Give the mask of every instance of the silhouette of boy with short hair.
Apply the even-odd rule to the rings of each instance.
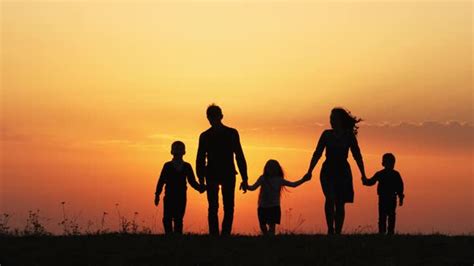
[[[190,164],[184,161],[183,157],[185,154],[185,145],[182,141],[177,141],[172,144],[171,151],[173,158],[172,160],[164,164],[163,168],[156,187],[154,206],[158,206],[160,195],[165,185],[164,207],[163,208],[163,224],[166,234],[175,233],[182,234],[183,230],[183,218],[185,213],[186,203],[186,189],[187,191],[186,179],[193,188],[201,193],[205,192],[205,188],[197,183],[193,170]]]
[[[403,207],[404,193],[404,186],[402,178],[398,171],[394,170],[395,162],[396,160],[394,155],[390,153],[383,154],[382,163],[384,169],[377,172],[371,179],[363,178],[363,184],[367,186],[372,186],[378,182],[377,192],[379,197],[379,220],[378,225],[380,234],[385,234],[387,233],[390,235],[394,234],[396,217],[397,195],[399,198],[399,205]],[[387,217],[388,219],[388,232],[387,231]]]

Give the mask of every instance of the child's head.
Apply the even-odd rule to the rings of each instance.
[[[394,169],[395,163],[396,160],[394,155],[391,153],[387,153],[383,155],[382,161],[382,165],[383,165],[385,169]]]
[[[284,177],[284,173],[282,168],[278,161],[271,159],[272,160],[268,160],[266,164],[265,163],[264,171],[263,175],[267,177]]]
[[[174,156],[181,156],[185,155],[186,151],[185,150],[185,144],[183,142],[179,141],[174,141],[171,147],[171,154]]]

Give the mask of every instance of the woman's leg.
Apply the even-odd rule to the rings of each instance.
[[[345,203],[340,201],[336,201],[335,207],[335,233],[337,234],[341,234],[344,222],[345,214]]]
[[[333,200],[328,198],[326,198],[325,203],[325,212],[327,225],[328,231],[328,235],[330,235],[334,234],[334,220],[335,204]]]
[[[266,223],[260,222],[259,223],[260,227],[262,234],[262,235],[266,235],[268,232],[268,231]]]
[[[268,231],[265,218],[264,215],[264,209],[259,207],[258,210],[258,216],[259,224],[262,234],[262,235],[266,235]]]
[[[270,223],[269,226],[269,234],[271,235],[275,235],[276,228],[276,224],[274,223]]]

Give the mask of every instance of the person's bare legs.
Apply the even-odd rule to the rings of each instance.
[[[333,200],[326,198],[325,205],[325,213],[328,231],[328,235],[330,235],[334,234],[334,219],[335,205]]]
[[[275,235],[276,225],[275,223],[270,223],[269,226],[269,232],[268,230],[269,235]]]
[[[345,214],[345,203],[343,202],[336,201],[335,208],[335,233],[337,234],[341,234],[344,222]]]
[[[266,235],[268,233],[268,229],[266,223],[262,222],[259,222],[260,227],[262,234],[262,235]]]

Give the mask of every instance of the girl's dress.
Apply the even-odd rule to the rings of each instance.
[[[258,201],[258,214],[259,222],[265,224],[280,224],[281,218],[280,195],[281,188],[284,183],[284,179],[281,177],[269,177],[261,176],[257,182],[260,182],[261,186]]]

